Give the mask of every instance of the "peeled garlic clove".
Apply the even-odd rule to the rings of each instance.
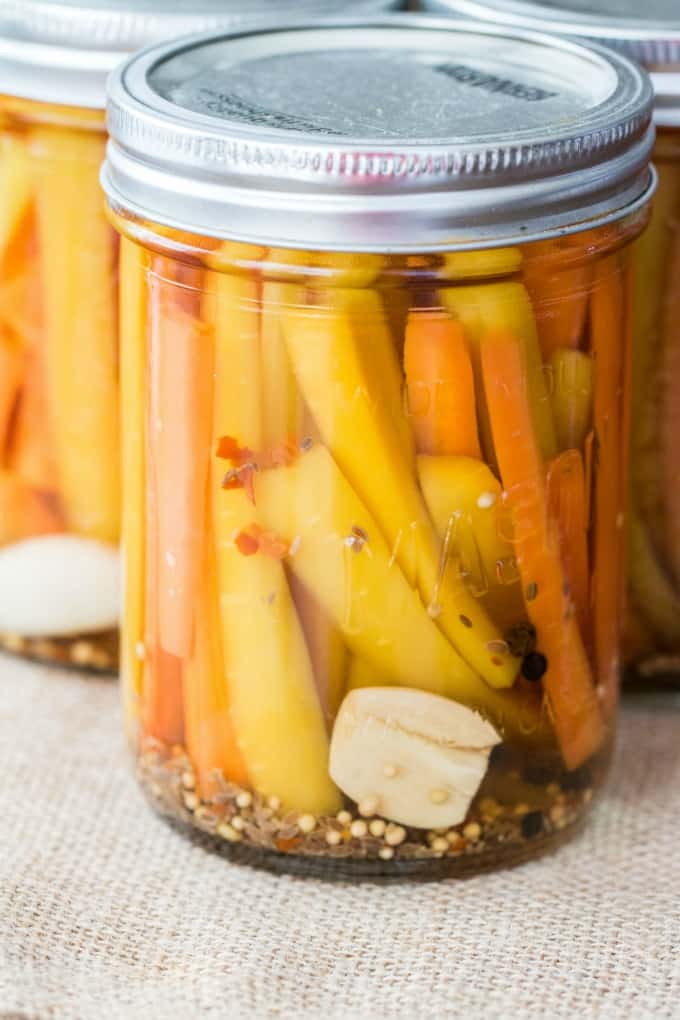
[[[109,630],[118,626],[120,591],[120,558],[118,548],[104,543],[71,535],[50,535],[26,540],[0,549],[0,631],[26,637],[66,637]]]
[[[372,687],[355,689],[346,696],[337,715],[330,748],[330,775],[341,790],[359,804],[371,800],[377,814],[404,825],[422,828],[444,828],[462,823],[487,770],[490,751],[501,739],[493,727],[474,711],[453,701],[417,689]]]

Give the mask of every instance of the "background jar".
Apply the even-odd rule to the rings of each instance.
[[[0,617],[0,647],[34,657],[104,670],[116,668],[118,655],[120,494],[117,238],[106,219],[98,177],[105,150],[105,76],[130,51],[164,37],[244,22],[274,10],[269,0],[246,4],[225,0],[174,1],[159,7],[143,1],[59,3],[50,0],[5,1],[0,12]],[[329,8],[318,0],[301,0],[284,5],[288,14]],[[397,3],[357,0],[356,10],[383,10]]]
[[[424,0],[423,6],[433,10],[447,10],[458,17],[471,17],[601,41],[637,60],[651,72],[656,93],[655,116],[658,132],[654,161],[660,179],[650,228],[637,244],[635,298],[635,345],[633,402],[631,491],[628,536],[628,597],[624,659],[631,672],[640,680],[677,684],[680,677],[680,473],[677,467],[677,451],[680,432],[677,416],[680,405],[680,267],[680,13],[674,0],[654,0],[642,6],[634,0],[562,0],[556,3],[521,0]]]
[[[335,874],[451,874],[522,859],[557,843],[578,824],[607,768],[617,690],[628,378],[629,248],[645,221],[650,190],[651,88],[644,74],[622,58],[533,35],[420,19],[395,18],[199,40],[156,49],[129,63],[110,80],[108,157],[102,177],[122,244],[124,447],[129,453],[124,504],[126,577],[123,680],[129,733],[143,787],[162,814],[213,835],[215,844],[271,867]],[[491,59],[504,94],[481,87],[476,62]],[[336,85],[352,77],[367,82],[365,90],[339,99]],[[256,82],[258,119],[242,113]],[[591,131],[606,139],[596,156],[584,137]],[[451,137],[449,123],[466,124],[468,135]]]

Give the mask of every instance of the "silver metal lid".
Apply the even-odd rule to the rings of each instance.
[[[317,27],[296,25],[272,31],[251,30],[228,36],[207,36],[146,50],[113,73],[109,83],[109,151],[102,178],[111,202],[147,219],[211,235],[265,244],[346,250],[421,250],[503,244],[570,230],[586,221],[613,219],[643,200],[650,186],[648,161],[653,141],[651,84],[646,73],[616,53],[532,33],[446,20],[397,15],[367,19],[340,18]]]
[[[556,31],[583,39],[602,43],[617,49],[641,63],[651,71],[657,97],[655,118],[661,126],[680,126],[680,0],[422,0],[423,7],[431,11],[448,12],[463,18],[476,18],[502,24],[542,31]]]
[[[107,76],[128,54],[146,45],[188,34],[212,30],[238,28],[265,20],[270,23],[295,16],[305,17],[343,11],[366,13],[401,8],[404,0],[165,0],[162,4],[149,0],[0,0],[0,93],[63,105],[102,109],[105,105]]]

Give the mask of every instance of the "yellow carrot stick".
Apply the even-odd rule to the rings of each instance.
[[[438,276],[445,279],[464,281],[469,279],[494,277],[511,275],[519,271],[523,262],[522,251],[518,248],[497,248],[472,251],[450,252],[444,254],[442,267],[438,271]]]
[[[284,306],[304,305],[304,289],[298,285],[267,281],[262,285],[261,359],[263,423],[263,441],[265,448],[271,448],[294,437],[300,440],[304,418],[304,406],[292,369],[284,338],[281,318]]]
[[[137,704],[142,692],[143,670],[142,666],[145,635],[145,575],[146,555],[145,532],[145,454],[146,450],[145,407],[147,388],[146,360],[147,352],[146,332],[149,321],[147,299],[149,259],[144,250],[123,236],[120,251],[120,304],[121,418],[124,422],[121,451],[122,511],[122,542],[125,561],[121,647],[121,672],[128,730],[132,733]]]
[[[550,360],[550,366],[552,374],[551,399],[557,443],[560,451],[579,449],[583,448],[592,420],[593,382],[593,366],[591,356],[580,351],[560,348],[553,350]]]
[[[471,592],[480,598],[504,634],[526,617],[515,557],[515,550],[506,532],[510,531],[503,517],[501,485],[484,462],[466,457],[432,457],[421,455],[418,459],[418,476],[427,506],[440,538],[449,541],[452,549],[452,559],[456,560]]]
[[[363,659],[355,655],[350,656],[347,683],[347,691],[363,688],[385,686],[381,674],[370,664]]]
[[[463,324],[476,374],[477,386],[477,408],[485,459],[493,466],[494,449],[484,389],[479,372],[478,346],[481,335],[490,331],[509,329],[521,343],[526,361],[528,394],[533,427],[542,457],[549,459],[556,455],[557,448],[554,425],[533,310],[526,288],[519,282],[499,282],[467,286],[449,287],[440,292],[442,303]]]
[[[239,534],[260,520],[264,501],[258,494],[256,506],[244,489],[224,489],[219,486],[227,465],[220,457],[220,440],[227,436],[254,451],[262,449],[262,376],[260,364],[260,325],[258,285],[255,280],[216,274],[215,325],[216,362],[213,434],[212,491],[222,633],[227,666],[232,719],[247,772],[255,788],[264,795],[277,795],[288,809],[323,814],[337,810],[341,799],[328,773],[328,736],[307,647],[281,562],[258,551],[246,556],[238,545]]]
[[[590,669],[576,621],[564,589],[564,577],[560,560],[558,538],[547,514],[543,465],[532,421],[525,349],[515,334],[506,330],[485,333],[480,340],[480,358],[492,430],[507,501],[515,516],[517,559],[523,582],[528,615],[537,632],[538,649],[548,660],[543,682],[556,733],[566,765],[575,769],[599,749],[604,739],[605,729]]]
[[[71,531],[108,542],[117,542],[119,535],[119,451],[117,366],[118,362],[114,254],[111,229],[106,219],[97,174],[104,154],[105,136],[72,130],[35,127],[31,132],[31,145],[34,158],[45,315],[45,357],[50,430],[53,437],[62,500]]]
[[[289,574],[289,583],[291,592],[304,633],[323,710],[328,723],[332,725],[345,693],[348,661],[348,654],[341,632],[317,600],[314,594],[293,574]]]
[[[214,358],[211,329],[200,319],[199,298],[202,278],[199,272],[157,256],[152,259],[149,302],[150,355],[149,364],[151,401],[148,442],[148,472],[156,503],[156,515],[159,641],[164,650],[182,659],[190,654],[193,639],[195,603],[203,554],[206,489],[208,477],[211,439],[211,401]],[[188,282],[180,282],[189,272]]]
[[[403,419],[401,381],[390,337],[381,335],[378,316],[366,316],[366,299],[349,291],[338,291],[330,308],[311,307],[284,312],[285,337],[296,377],[324,440],[347,479],[378,524],[408,582],[416,587],[436,622],[466,661],[492,686],[509,686],[515,681],[520,663],[508,653],[489,651],[492,642],[497,649],[502,636],[478,601],[467,590],[457,571],[447,569],[441,561],[439,544],[416,481],[414,445],[398,423]]]
[[[456,455],[481,458],[478,434],[473,374],[462,325],[442,311],[417,310],[410,313],[406,330],[404,357],[409,412],[419,454]]]
[[[625,343],[625,307],[623,282],[618,255],[604,258],[597,266],[590,312],[592,349],[595,379],[593,417],[598,453],[594,509],[593,551],[594,559],[591,595],[595,656],[605,718],[615,709],[618,695],[619,647],[623,600],[623,495],[621,482],[623,355]]]
[[[5,250],[32,201],[33,191],[32,165],[25,138],[9,131],[3,131],[0,137],[0,257]]]

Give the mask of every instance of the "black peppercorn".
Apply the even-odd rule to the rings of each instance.
[[[525,815],[522,820],[522,834],[525,839],[531,839],[536,837],[542,833],[543,829],[543,814],[539,811],[534,811]]]
[[[533,651],[524,657],[521,670],[523,676],[528,680],[532,682],[538,682],[544,675],[548,667],[548,659],[541,653]]]

